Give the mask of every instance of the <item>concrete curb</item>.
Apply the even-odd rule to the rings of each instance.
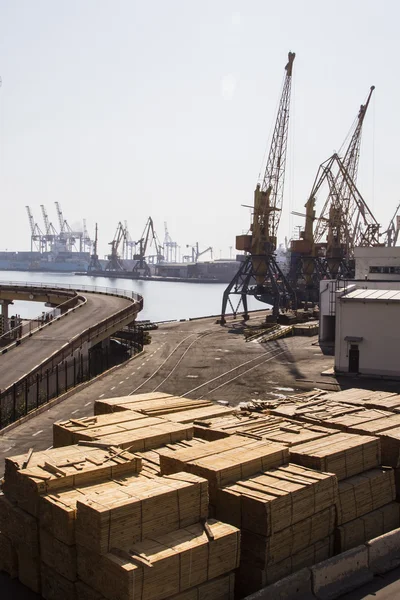
[[[368,555],[368,548],[364,545],[362,545],[338,555],[311,567],[312,579],[312,587],[314,595],[319,600],[332,600],[367,583],[373,579],[373,573],[369,570]]]
[[[251,595],[247,596],[245,600],[309,600],[313,599],[322,600],[333,600],[352,590],[356,589],[371,581],[375,575],[381,575],[396,568],[400,565],[400,527],[369,541],[355,548],[326,560],[311,567],[303,569]]]

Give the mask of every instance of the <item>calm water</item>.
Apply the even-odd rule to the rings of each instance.
[[[227,284],[184,283],[176,282],[136,281],[123,279],[83,276],[75,276],[74,274],[0,271],[0,282],[25,282],[29,283],[58,284],[87,285],[123,289],[133,291],[140,294],[144,297],[144,308],[139,317],[141,319],[148,319],[154,321],[175,320],[219,314],[221,310],[222,296]],[[10,309],[10,315],[16,313],[26,318],[34,318],[46,309],[43,304],[32,302],[17,302]],[[258,309],[267,306],[249,298],[249,309]]]

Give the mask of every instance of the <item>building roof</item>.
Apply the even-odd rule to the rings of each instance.
[[[347,301],[377,302],[382,302],[386,303],[393,302],[400,302],[400,290],[376,289],[358,289],[351,291],[347,294],[343,295],[341,299]]]

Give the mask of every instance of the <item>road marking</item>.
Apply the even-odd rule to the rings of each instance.
[[[111,390],[114,390],[116,386],[112,386],[114,387],[111,387]]]
[[[38,435],[44,431],[42,430],[37,431],[36,433],[32,434],[32,437],[34,437]]]
[[[120,381],[119,384],[120,385],[124,383],[124,381]]]
[[[129,378],[129,376],[127,376],[126,379],[127,381]]]
[[[54,447],[52,446],[51,446],[47,448],[46,451],[51,449]]]
[[[86,407],[90,405],[91,403],[91,401],[87,402],[84,406]]]
[[[4,453],[7,452],[12,449],[12,446],[8,447],[7,449],[3,450]]]
[[[99,398],[102,398],[105,394],[104,393],[100,395]]]
[[[71,415],[72,413],[72,415],[78,412],[79,412],[80,409],[76,409],[75,411],[72,411]]]
[[[220,361],[222,359],[218,357],[215,358],[216,361]]]
[[[142,366],[140,366],[139,365],[138,370],[142,368]]]
[[[194,378],[192,379],[197,378],[200,376],[196,375],[188,375],[185,377],[190,378]]]

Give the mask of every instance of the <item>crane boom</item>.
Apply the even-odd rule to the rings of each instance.
[[[352,194],[348,184],[350,180],[355,186],[357,180],[361,141],[362,132],[362,128],[373,91],[375,87],[371,86],[366,102],[360,108],[354,126],[354,130],[349,142],[347,149],[341,162],[343,169],[338,170],[335,177],[334,188],[336,192],[334,196],[331,188],[321,211],[320,216],[315,229],[314,239],[318,244],[328,232],[330,225],[329,217],[331,204],[334,204],[336,211],[340,211],[346,215],[357,210],[357,204],[351,201]],[[315,197],[317,189],[313,189],[310,195]],[[346,177],[342,174],[346,172]],[[343,233],[341,236],[343,242]]]
[[[288,62],[285,67],[286,72],[271,144],[264,175],[261,186],[257,186],[255,194],[253,225],[253,237],[252,252],[256,254],[263,251],[265,242],[269,244],[272,251],[276,248],[277,233],[283,204],[283,199],[288,133],[290,100],[293,63],[295,58],[295,53],[289,52],[288,57]]]
[[[288,52],[288,61],[285,67],[285,76],[272,138],[271,145],[262,182],[257,184],[254,194],[254,209],[250,235],[236,236],[236,248],[248,253],[223,295],[220,324],[225,324],[226,307],[229,303],[235,315],[241,303],[244,310],[244,319],[248,320],[247,296],[253,296],[258,300],[273,306],[272,320],[278,320],[280,308],[296,307],[296,295],[279,267],[274,254],[277,244],[277,233],[283,205],[283,200],[288,134],[292,74],[295,53]],[[239,301],[235,310],[230,299],[231,295],[240,295]]]

